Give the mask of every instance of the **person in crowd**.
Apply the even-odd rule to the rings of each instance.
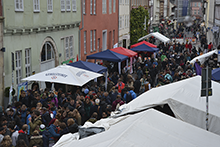
[[[29,125],[25,124],[21,127],[23,128],[17,132],[19,133],[17,141],[21,140],[25,140],[24,141],[27,147],[28,145],[29,147],[29,141],[27,133],[28,131],[28,126]],[[18,146],[18,143],[17,144]]]
[[[39,134],[42,135],[43,145],[42,147],[49,147],[49,138],[50,134],[49,133],[46,129],[46,126],[43,124],[42,123],[39,127]]]
[[[4,137],[1,143],[0,142],[0,147],[12,147],[12,140],[10,136],[8,135],[4,136]]]
[[[30,134],[31,136],[36,127],[41,125],[42,123],[42,121],[40,113],[38,110],[34,110],[32,116],[32,117],[29,118],[30,132]],[[33,116],[33,120],[32,119]]]
[[[30,138],[30,140],[29,147],[40,146],[42,147],[43,145],[43,136],[39,134],[38,130],[35,130]]]
[[[74,133],[78,132],[78,126],[75,122],[74,119],[70,118],[67,120],[67,124],[69,132],[74,134]]]
[[[90,118],[89,120],[88,118],[88,122],[95,123],[96,122],[98,118],[98,115],[95,111]]]
[[[121,96],[119,95],[118,94],[116,99],[112,104],[112,111],[115,111],[116,108],[124,104],[125,103],[121,100]]]
[[[19,140],[18,141],[15,147],[28,147],[23,139]]]
[[[50,91],[49,99],[50,97],[51,99],[51,104],[53,102],[58,109],[58,101],[57,97],[54,93],[54,91]]]
[[[125,85],[120,78],[119,80],[118,78],[118,83],[116,85],[117,89],[118,87],[118,91],[120,94],[122,90],[125,86]]]
[[[16,145],[17,140],[19,135],[18,130],[15,130],[16,125],[15,127],[16,122],[15,124],[15,122],[11,122],[8,126],[9,129],[12,135],[11,136],[12,141],[12,145],[15,147]]]
[[[0,127],[0,143],[1,143],[4,137],[5,132],[5,128],[4,127]]]
[[[56,142],[59,137],[60,137],[58,125],[59,125],[59,120],[58,120],[54,118],[54,120],[53,118],[49,124],[48,131],[50,135],[49,138],[49,147],[52,147]]]
[[[51,116],[46,107],[42,107],[41,110],[41,112],[42,116],[41,114],[42,122],[45,126],[48,126],[49,122],[52,120]]]

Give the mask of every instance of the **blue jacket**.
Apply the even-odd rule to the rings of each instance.
[[[23,112],[21,109],[21,120],[25,125],[26,121],[25,118],[26,120],[27,111],[27,107]]]
[[[132,90],[130,90],[129,92],[131,95],[133,100],[134,99],[137,97],[135,92]]]
[[[61,135],[56,133],[57,129],[55,125],[52,124],[47,128],[50,135],[49,136],[49,140],[54,140],[50,137],[56,137],[54,138],[59,137],[61,137],[59,136]]]

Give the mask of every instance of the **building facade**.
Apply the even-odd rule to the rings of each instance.
[[[75,60],[75,59],[79,52],[79,27],[81,19],[81,6],[79,1],[75,0],[21,0],[7,1],[9,0],[3,2],[3,13],[5,18],[4,25],[4,33],[3,42],[6,49],[4,61],[5,78],[5,82],[4,86],[7,87],[13,85],[14,88],[17,89],[17,85],[23,82],[21,79],[29,76],[33,73],[37,73],[54,67],[59,65],[63,62],[67,60]],[[42,81],[41,88],[45,88],[45,85]],[[12,67],[12,63],[14,63],[13,69]]]
[[[3,24],[4,18],[2,14],[3,14],[2,11],[2,1],[0,1],[0,98],[4,98],[4,55],[3,40]],[[3,106],[3,99],[0,99],[0,106]]]
[[[202,17],[203,19],[202,14],[202,4],[200,0],[194,0],[192,1],[191,2],[191,16],[192,16],[198,20],[200,20]]]
[[[80,59],[85,61],[86,60],[86,56],[109,49],[113,48],[113,45],[118,42],[118,36],[119,32],[118,27],[119,26],[118,15],[119,9],[118,0],[82,0],[82,21],[80,25]]]
[[[119,0],[119,38],[118,45],[121,47],[128,48],[128,47],[130,44],[130,33],[129,35],[130,29],[130,0]]]

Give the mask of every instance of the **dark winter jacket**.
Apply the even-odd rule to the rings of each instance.
[[[42,140],[43,138],[43,147],[49,147],[49,137],[50,135],[48,131],[47,130],[43,130],[45,131],[40,132],[40,136],[41,134],[43,136]]]
[[[18,131],[18,133],[19,133],[17,141],[23,139],[27,146],[29,146],[29,144],[28,135],[22,130]]]
[[[68,127],[69,133],[74,133],[78,132],[78,126],[75,122],[74,124]]]

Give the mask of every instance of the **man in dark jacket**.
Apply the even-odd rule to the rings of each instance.
[[[32,122],[32,118],[30,117],[29,119],[30,131],[31,136],[34,130],[35,130],[36,126],[40,126],[42,123],[40,112],[38,110],[34,110],[32,116],[34,120]]]
[[[49,133],[46,129],[45,125],[43,124],[41,124],[39,128],[40,135],[44,136],[43,137],[43,147],[49,147],[49,138],[50,134]]]
[[[134,92],[137,94],[135,95],[139,95],[141,83],[139,79],[137,78],[139,77],[135,77],[135,81],[133,85],[135,89],[134,88]]]
[[[41,110],[42,114],[41,119],[42,117],[42,123],[46,126],[48,126],[49,123],[52,119],[49,112],[48,111],[46,107],[43,107]]]
[[[16,140],[20,140],[23,139],[27,146],[29,146],[29,142],[27,133],[28,131],[28,125],[26,124],[25,123],[22,127],[22,129],[18,131],[19,135],[18,134],[18,139]]]
[[[81,116],[81,118],[82,126],[86,120],[85,119],[85,110],[83,106],[82,105],[82,101],[78,100],[76,102],[76,108],[80,114]]]

